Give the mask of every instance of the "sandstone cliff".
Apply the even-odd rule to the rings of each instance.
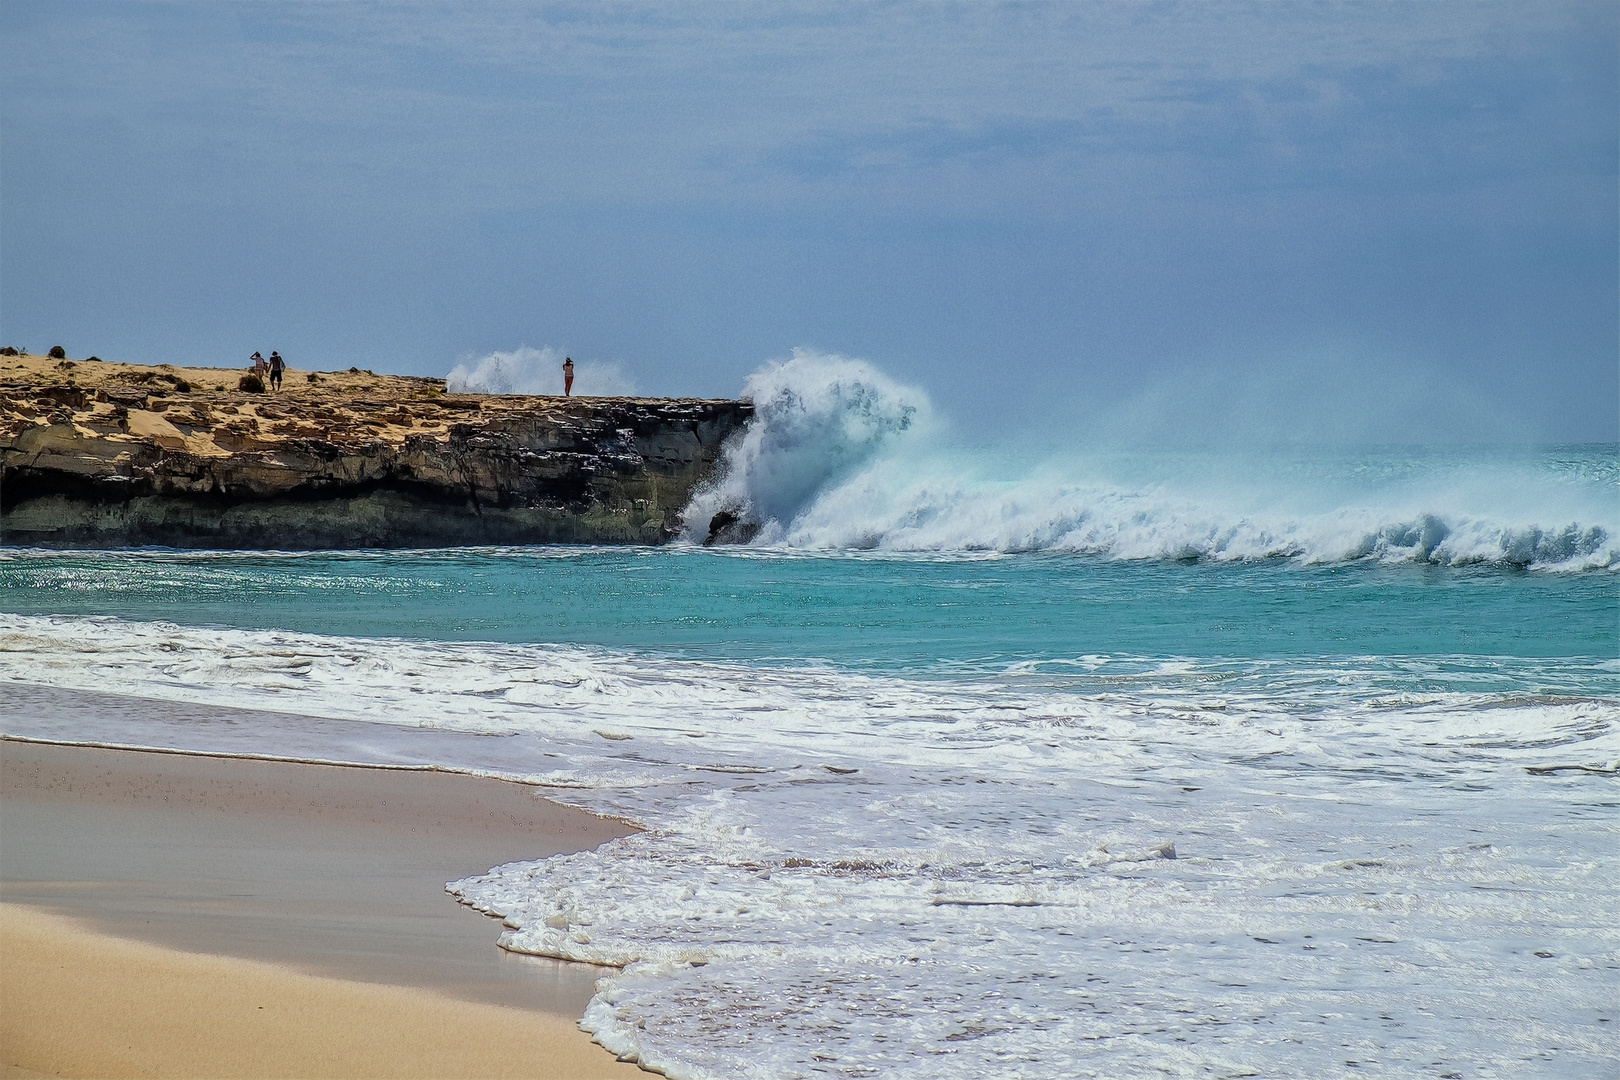
[[[691,491],[714,467],[722,441],[746,422],[751,406],[736,401],[448,395],[441,379],[288,371],[282,392],[250,393],[237,389],[243,371],[0,356],[0,542],[6,545],[240,547],[286,549],[548,543],[659,543],[674,535]]]

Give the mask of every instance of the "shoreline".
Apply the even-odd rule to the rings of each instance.
[[[626,825],[547,801],[528,785],[420,766],[359,766],[87,746],[7,737],[0,741],[0,903],[5,910],[3,1057],[5,1066],[82,1075],[251,1075],[236,1051],[256,1023],[220,1006],[245,992],[270,997],[288,1018],[322,1000],[325,1020],[310,1028],[303,1019],[276,1035],[277,1066],[261,1075],[635,1075],[576,1026],[599,969],[505,952],[497,946],[501,924],[455,901],[443,883],[505,863],[588,849],[632,830]],[[161,1039],[82,1019],[86,1009],[131,1016],[160,999],[178,1027]],[[521,1031],[523,1039],[433,1040],[433,1050],[417,1052],[414,1032],[432,1030]],[[399,1032],[373,1065],[331,1054],[375,1043],[369,1028],[393,1023]],[[204,983],[225,989],[199,996],[187,989]],[[464,1066],[442,1056],[459,1045]],[[562,1073],[548,1063],[573,1061]]]

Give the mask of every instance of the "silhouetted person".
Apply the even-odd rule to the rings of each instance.
[[[281,388],[282,376],[286,366],[284,360],[280,357],[279,352],[273,350],[269,363],[269,377],[271,387],[278,390]]]
[[[565,357],[563,368],[565,396],[570,396],[572,387],[574,380],[574,364],[571,358]]]

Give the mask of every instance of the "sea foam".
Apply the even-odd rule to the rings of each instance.
[[[1610,660],[1441,657],[1242,660],[1094,656],[951,679],[681,660],[604,648],[387,640],[64,617],[0,616],[0,655],[11,701],[37,686],[119,690],[144,697],[278,710],[219,718],[146,709],[52,721],[49,709],[6,709],[12,734],[226,751],[274,745],[323,759],[419,761],[530,780],[569,804],[629,818],[647,830],[588,853],[500,867],[451,885],[461,899],[507,920],[506,948],[609,965],[583,1022],[609,1049],[675,1076],[1192,1076],[1212,1073],[1434,1075],[1436,1071],[1598,1077],[1613,1063],[1603,1030],[1620,955],[1604,856],[1616,840],[1612,815],[1594,813],[1620,754],[1620,663]]]

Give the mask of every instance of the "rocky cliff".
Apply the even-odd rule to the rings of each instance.
[[[243,371],[0,356],[0,543],[8,545],[238,547],[286,549],[550,543],[660,543],[674,535],[692,489],[712,471],[724,439],[746,422],[751,406],[737,401],[449,395],[441,380],[342,372],[288,372],[282,392],[256,393],[238,389]]]

